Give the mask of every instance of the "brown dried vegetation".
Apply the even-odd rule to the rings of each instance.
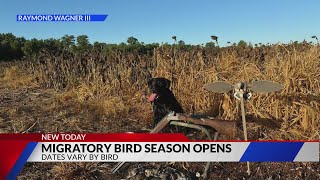
[[[18,127],[18,133],[29,127],[26,123],[37,122],[28,132],[54,132],[58,131],[69,132],[116,132],[137,131],[150,128],[151,113],[150,106],[143,98],[147,90],[146,83],[151,73],[152,77],[165,77],[172,80],[172,89],[179,100],[188,113],[204,114],[230,120],[235,120],[239,118],[238,102],[228,94],[214,94],[206,91],[202,88],[204,84],[219,80],[235,83],[239,81],[270,80],[283,84],[284,88],[281,92],[268,94],[254,94],[247,104],[247,113],[254,117],[270,118],[282,126],[277,129],[269,129],[263,126],[252,124],[248,127],[249,139],[260,140],[295,140],[318,140],[320,136],[319,128],[320,112],[320,47],[308,44],[292,44],[255,47],[231,47],[212,50],[199,47],[188,51],[178,50],[172,47],[160,47],[154,50],[153,55],[142,55],[135,53],[126,53],[114,52],[106,56],[97,51],[77,55],[67,52],[56,55],[45,51],[36,59],[32,60],[21,68],[10,67],[5,70],[0,68],[2,72],[2,82],[15,89],[27,88],[35,97],[32,112],[36,117],[23,118],[19,112],[28,113],[25,107],[8,108],[2,102],[0,115],[1,131],[6,132],[13,132]],[[252,163],[253,174],[249,178],[245,173],[246,168],[244,163],[214,163],[209,172],[209,179],[240,179],[244,178],[253,179],[320,179],[320,170],[318,164],[308,163]],[[52,163],[44,165],[35,163],[28,163],[18,179],[99,179],[118,179],[128,177],[128,171],[123,174],[112,175],[108,173],[113,164],[97,163]],[[157,169],[169,166],[180,170],[186,174],[194,174],[203,170],[204,163],[178,163],[174,164],[156,163],[143,163],[149,168]],[[18,97],[22,100],[26,95],[17,90],[13,90],[22,96],[11,97],[10,102]],[[32,75],[26,75],[16,75],[30,71]],[[52,87],[55,91],[47,90]]]

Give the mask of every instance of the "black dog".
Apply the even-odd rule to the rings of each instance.
[[[176,113],[184,113],[184,111],[182,107],[179,103],[170,89],[169,90],[171,81],[165,78],[153,78],[148,81],[148,86],[149,88],[152,92],[152,94],[148,99],[149,102],[153,102],[153,110],[154,114],[153,119],[153,126],[155,127],[161,120],[164,117],[169,113],[173,111]]]

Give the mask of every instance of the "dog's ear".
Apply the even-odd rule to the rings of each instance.
[[[154,89],[154,78],[150,78],[152,79],[149,79],[147,83],[148,87],[150,90]]]
[[[165,87],[169,89],[171,84],[171,81],[165,78],[163,78],[165,86]]]
[[[171,81],[165,78],[155,78],[156,80],[156,84],[157,84],[159,88],[170,88]]]

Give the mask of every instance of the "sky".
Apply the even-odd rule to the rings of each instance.
[[[291,41],[302,41],[305,39],[311,42],[311,36],[315,35],[320,37],[320,0],[314,0],[196,0],[81,0],[27,0],[23,1],[19,0],[2,0],[0,8],[0,33],[12,33],[17,36],[22,36],[28,39],[35,38],[41,39],[50,38],[60,38],[66,34],[78,36],[84,34],[89,36],[90,43],[96,41],[110,43],[115,43],[126,42],[128,37],[133,36],[141,42],[148,43],[159,42],[157,43],[166,42],[173,43],[172,36],[175,35],[178,40],[182,40],[190,44],[200,44],[210,42],[211,40],[210,36],[214,35],[218,36],[220,45],[226,45],[227,42],[237,42],[244,40],[253,44],[258,43],[275,43],[280,42],[287,43]],[[16,22],[16,14],[108,14],[108,18],[103,22]]]

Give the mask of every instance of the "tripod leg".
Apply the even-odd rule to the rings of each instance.
[[[157,125],[150,133],[157,133],[163,129],[172,119],[170,119],[167,117],[173,113],[171,113],[169,114],[162,119]],[[114,173],[122,167],[126,162],[120,162],[116,164],[117,165],[113,167],[115,168],[112,168],[111,172]]]
[[[120,169],[126,162],[118,162],[120,163],[116,163],[118,164],[112,168],[111,172],[114,173]]]
[[[244,100],[243,95],[242,93],[240,97],[241,104],[241,108],[242,120],[243,124],[244,138],[246,142],[248,140],[247,133],[246,121],[245,117],[245,113]],[[250,164],[251,163],[247,162],[247,172],[249,176],[251,173],[250,168]]]

